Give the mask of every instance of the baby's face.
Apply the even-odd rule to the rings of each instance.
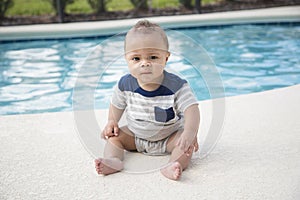
[[[158,85],[160,85],[163,79],[163,72],[170,53],[167,51],[166,46],[162,38],[159,33],[154,33],[152,34],[132,34],[128,36],[126,41],[125,56],[128,66],[131,75],[135,77],[138,81],[139,85],[144,89],[148,90],[152,90],[156,89]]]

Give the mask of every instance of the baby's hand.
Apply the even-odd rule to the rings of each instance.
[[[108,122],[101,134],[101,137],[105,139],[108,139],[109,137],[118,136],[119,132],[119,130],[118,123],[113,120],[112,120],[108,121]]]
[[[194,151],[197,152],[199,148],[199,145],[197,140],[197,136],[196,136],[193,142]]]
[[[178,140],[176,145],[180,147],[180,148],[187,156],[191,155],[193,151],[198,151],[199,145],[198,146],[197,136],[193,138],[193,137],[184,133],[183,132]]]

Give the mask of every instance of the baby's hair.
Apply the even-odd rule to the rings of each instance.
[[[156,27],[160,28],[161,27],[157,24],[149,21],[145,19],[143,20],[141,20],[136,23],[133,27],[137,29],[141,27],[152,28]]]
[[[166,45],[168,51],[169,47],[169,45],[167,36],[164,30],[157,24],[149,21],[145,19],[139,21],[127,32],[125,40],[125,49],[126,47],[126,42],[127,36],[129,33],[134,32],[145,34],[150,34],[154,32],[159,32],[162,37],[162,38]]]

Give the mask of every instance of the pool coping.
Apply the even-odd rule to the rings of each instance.
[[[229,25],[251,23],[265,23],[296,22],[300,22],[300,6],[286,6],[282,7],[279,7],[260,9],[236,11],[211,13],[205,14],[180,15],[172,16],[148,17],[146,18],[159,24],[165,28],[180,28],[198,26]],[[113,20],[105,21],[81,22],[57,24],[22,25],[16,26],[1,27],[0,32],[0,41],[15,41],[20,40],[49,39],[83,37],[113,35],[128,30],[139,18],[135,18],[133,19]]]

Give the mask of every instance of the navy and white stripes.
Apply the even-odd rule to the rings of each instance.
[[[162,140],[183,126],[183,114],[186,108],[193,104],[197,104],[197,101],[186,80],[184,80],[177,76],[168,72],[164,71],[164,79],[161,85],[157,90],[149,92],[142,89],[135,78],[129,74],[122,77],[115,88],[111,103],[116,107],[120,109],[126,109],[126,116],[129,129],[138,137],[152,141]]]

